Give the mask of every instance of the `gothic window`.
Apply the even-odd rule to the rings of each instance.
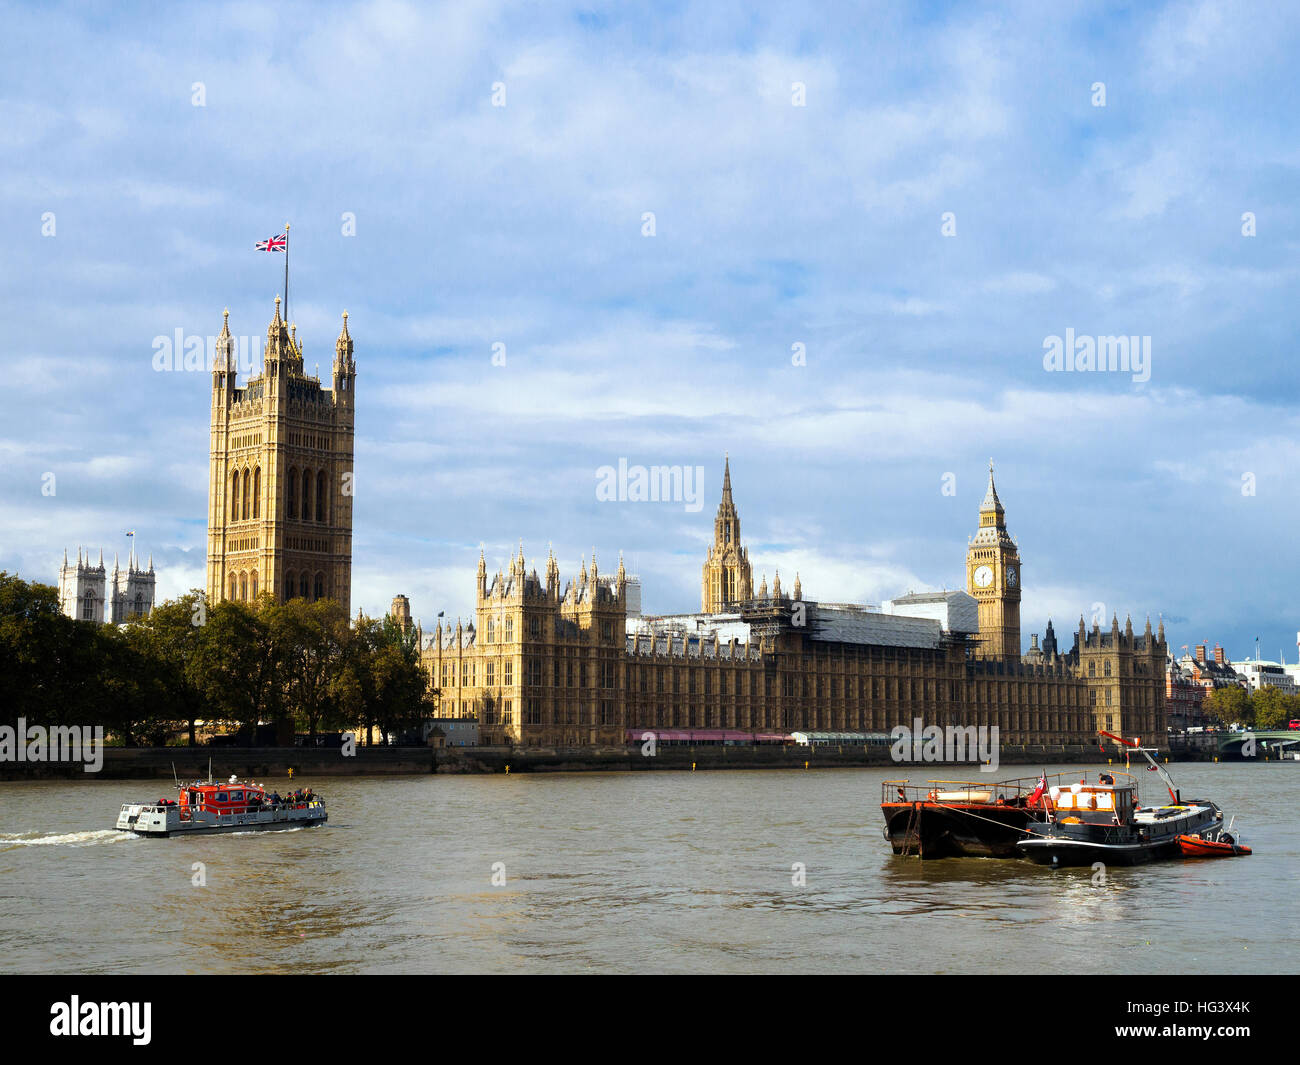
[[[237,599],[237,579],[236,575],[232,573],[230,576],[230,590],[229,599],[233,601]]]
[[[140,617],[144,617],[144,598],[142,593],[137,592],[135,599],[134,612],[135,616]]]
[[[239,598],[245,601],[248,599],[247,574],[241,574],[239,578]]]
[[[291,468],[288,476],[287,493],[288,519],[293,520],[298,518],[298,473],[296,468]]]
[[[256,519],[260,518],[260,466],[254,470],[253,481],[253,518]]]
[[[312,518],[312,508],[311,497],[312,477],[310,471],[304,470],[302,477],[302,521],[310,521]]]
[[[239,517],[239,474],[237,470],[232,474],[231,485],[231,504],[230,517],[232,521],[237,521]]]
[[[258,580],[256,572],[251,574],[250,581],[250,592],[251,598],[256,599],[257,595],[257,582]]]
[[[1095,677],[1095,663],[1091,662],[1089,664],[1089,669],[1088,673],[1089,677]]]
[[[242,519],[247,520],[250,516],[250,472],[247,468],[243,471],[242,488]]]
[[[309,579],[307,573],[302,573],[299,579],[299,597],[305,600],[309,594]]]
[[[488,619],[486,629],[486,642],[494,642],[494,623],[492,619]]]
[[[315,499],[316,507],[316,521],[323,523],[326,519],[326,475],[324,471],[320,471],[317,476],[316,493]]]
[[[286,572],[285,581],[285,589],[284,596],[285,602],[295,597],[295,585],[293,572]]]
[[[89,621],[94,620],[94,609],[95,603],[93,595],[89,592],[84,596],[82,608],[82,619]]]
[[[318,572],[315,576],[314,585],[314,592],[313,599],[318,600],[325,598],[325,579],[323,573]]]
[[[511,642],[513,639],[513,619],[507,618],[505,621],[505,634],[504,638],[506,642]]]
[[[507,659],[504,663],[504,671],[503,684],[508,687],[513,685],[513,662]]]
[[[1111,677],[1111,663],[1108,659],[1104,664],[1104,677]]]

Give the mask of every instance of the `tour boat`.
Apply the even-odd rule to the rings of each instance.
[[[327,816],[323,800],[310,792],[299,798],[268,795],[263,785],[239,781],[233,774],[225,784],[209,781],[178,786],[177,800],[160,799],[152,803],[124,803],[115,828],[150,837],[160,837],[308,827],[325,823]]]
[[[1101,733],[1143,754],[1165,781],[1172,801],[1168,805],[1140,807],[1132,777],[1119,784],[1107,773],[1100,784],[1079,783],[1051,789],[1047,823],[1029,827],[1027,835],[1015,845],[1021,853],[1037,863],[1058,866],[1092,865],[1097,862],[1113,865],[1129,865],[1181,856],[1180,837],[1205,835],[1214,839],[1222,828],[1223,818],[1218,806],[1209,800],[1183,800],[1168,774],[1141,746],[1107,733]]]
[[[905,780],[886,781],[882,786],[881,810],[885,820],[884,834],[896,855],[915,856],[923,859],[970,856],[1004,858],[1020,857],[1016,845],[1029,825],[1045,823],[1047,778],[1045,774],[1037,778],[1021,778],[994,783],[962,781],[931,781],[918,785]]]

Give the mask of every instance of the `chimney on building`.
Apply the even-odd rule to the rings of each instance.
[[[1202,644],[1200,645],[1196,645],[1195,652],[1196,661],[1201,664],[1205,664],[1206,660],[1206,645]]]
[[[1214,657],[1216,664],[1221,665],[1225,664],[1225,656],[1223,648],[1216,643],[1214,651]]]

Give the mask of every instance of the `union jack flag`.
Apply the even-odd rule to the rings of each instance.
[[[270,252],[275,251],[284,251],[286,248],[287,238],[282,235],[257,242],[255,246],[255,250]]]

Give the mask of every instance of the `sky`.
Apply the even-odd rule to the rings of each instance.
[[[64,549],[127,553],[127,529],[156,566],[160,601],[204,584],[210,382],[206,369],[157,370],[157,338],[216,336],[226,307],[235,336],[266,337],[285,261],[253,247],[291,222],[290,305],[309,371],[327,374],[345,308],[358,362],[352,608],[379,615],[402,592],[420,620],[471,615],[480,547],[494,572],[520,547],[540,573],[552,547],[567,581],[584,558],[640,575],[647,613],[696,611],[726,453],[755,580],[800,576],[806,599],[873,603],[914,590],[961,587],[990,462],[1022,560],[1024,644],[1052,618],[1067,647],[1080,615],[1165,620],[1170,647],[1221,642],[1232,658],[1296,656],[1300,480],[1294,340],[1297,322],[1300,7],[1259,3],[781,4],[747,3],[405,4],[5,5],[0,77],[0,321],[6,341],[0,403],[0,569],[55,584]],[[665,502],[600,499],[601,468],[620,464],[700,470],[702,496]],[[1083,357],[1093,337],[1138,337],[1141,365],[1071,372],[1050,358],[1054,337]]]

